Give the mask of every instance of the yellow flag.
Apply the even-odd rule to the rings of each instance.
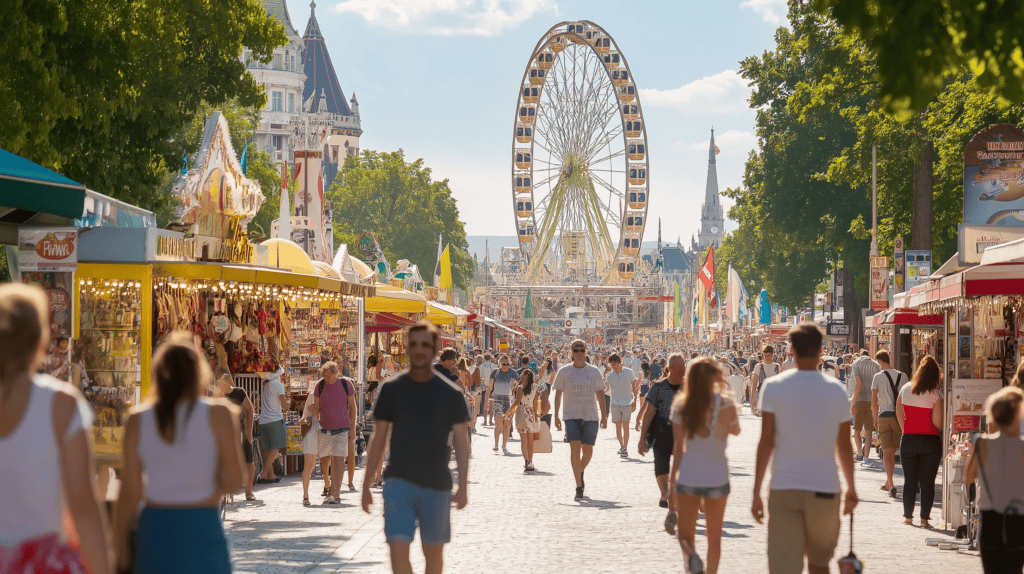
[[[449,248],[446,244],[440,260],[440,288],[448,290],[451,290],[453,286]]]

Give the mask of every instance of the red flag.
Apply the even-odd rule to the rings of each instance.
[[[283,168],[282,179],[282,184],[281,189],[287,189],[288,185],[288,167],[287,160],[285,160]]]
[[[714,290],[714,275],[715,271],[714,264],[714,246],[711,246],[705,261],[701,267],[698,275],[702,283],[707,291],[710,292]]]

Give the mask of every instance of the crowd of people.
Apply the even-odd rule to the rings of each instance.
[[[911,525],[920,491],[920,525],[929,526],[941,453],[942,373],[933,357],[922,358],[912,377],[893,368],[889,354],[844,349],[826,356],[821,329],[807,323],[793,327],[783,348],[765,347],[747,357],[740,351],[717,355],[707,349],[590,347],[585,341],[499,353],[442,348],[438,328],[423,321],[408,331],[408,369],[385,379],[374,357],[367,363],[367,393],[361,398],[343,366],[326,361],[303,410],[303,504],[309,505],[310,472],[318,459],[325,473],[324,504],[336,504],[348,469],[348,490],[355,490],[352,445],[359,400],[365,400],[372,426],[362,486],[362,508],[370,512],[379,485],[393,572],[411,574],[410,546],[418,528],[428,574],[443,571],[443,546],[451,541],[451,507],[467,506],[472,433],[493,433],[493,452],[507,455],[510,434],[518,433],[524,473],[535,473],[534,452],[550,452],[551,431],[564,431],[577,501],[586,498],[586,474],[600,429],[614,425],[620,457],[652,451],[659,506],[667,510],[663,527],[677,538],[688,573],[718,572],[724,516],[730,492],[728,438],[741,433],[740,414],[745,407],[760,419],[751,514],[768,525],[768,568],[771,573],[826,572],[836,550],[842,517],[859,505],[853,467],[868,457],[877,435],[887,479],[882,488],[895,498],[894,471],[897,450],[904,471],[903,519]],[[91,477],[90,408],[75,388],[35,372],[48,338],[44,295],[38,289],[19,285],[0,285],[0,342],[8,352],[0,357],[0,458],[20,463],[0,465],[0,542],[8,556],[24,557],[26,567],[11,572],[46,572],[30,563],[39,559],[68,571],[169,573],[233,571],[230,553],[218,510],[223,497],[275,479],[272,461],[277,448],[280,400],[273,378],[265,384],[259,420],[248,397],[225,376],[216,376],[191,336],[175,332],[158,347],[152,362],[153,398],[134,409],[126,421],[120,492],[109,518]],[[1009,387],[991,396],[986,405],[990,432],[976,443],[967,466],[967,480],[980,479],[981,551],[984,572],[1021,572],[1024,567],[1024,467],[1023,366]],[[255,447],[248,440],[257,424],[265,466],[259,477],[254,473]],[[707,555],[695,551],[698,515],[704,514]],[[762,490],[771,463],[766,502]]]

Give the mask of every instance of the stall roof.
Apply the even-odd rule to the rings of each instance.
[[[484,321],[487,324],[500,329],[506,331],[514,336],[523,336],[518,332],[497,322],[497,321],[487,316]]]
[[[982,254],[981,265],[987,265],[1003,263],[1019,263],[1024,262],[1024,239],[1019,239],[987,248]]]
[[[365,328],[366,333],[394,332],[414,324],[414,321],[388,312],[379,312],[375,313],[370,313],[370,317],[367,321]]]
[[[883,311],[868,317],[867,321],[868,327],[878,327],[898,325],[931,326],[941,327],[943,324],[943,315],[922,315],[915,309],[895,306]]]
[[[16,224],[24,223],[36,213],[43,212],[78,220],[83,216],[86,192],[86,186],[10,152],[0,149],[0,207],[13,208],[6,213],[0,212],[0,220]]]
[[[915,306],[963,297],[977,297],[989,295],[1024,295],[1024,263],[996,263],[998,264],[978,265],[945,277],[930,281],[910,291],[910,304]]]
[[[382,283],[376,283],[376,296],[367,298],[365,304],[365,310],[370,312],[425,313],[427,308],[426,299],[420,295],[406,290]]]

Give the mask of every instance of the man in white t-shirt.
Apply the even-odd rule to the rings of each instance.
[[[767,345],[762,349],[763,361],[756,365],[751,373],[750,404],[751,412],[760,417],[760,409],[759,405],[761,393],[763,385],[768,378],[778,375],[781,371],[779,364],[774,361],[774,347],[771,345]]]
[[[491,374],[497,369],[497,365],[493,361],[493,356],[489,353],[484,353],[484,362],[479,366],[480,376],[480,380],[482,385],[481,406],[481,410],[485,419],[483,424],[486,426],[493,421],[489,418],[493,416],[493,407],[490,401],[490,386]]]
[[[627,449],[631,416],[636,406],[636,384],[637,378],[632,369],[623,367],[623,363],[618,354],[614,353],[608,359],[610,369],[605,372],[604,377],[610,397],[610,414],[612,421],[616,428],[616,434],[620,444],[619,455],[624,458],[628,456]]]
[[[566,425],[566,436],[570,444],[571,463],[576,484],[575,500],[584,498],[584,472],[591,459],[598,432],[598,409],[600,409],[600,427],[607,428],[607,414],[603,395],[605,384],[601,371],[595,366],[587,363],[587,347],[585,341],[577,339],[570,344],[572,363],[561,367],[556,375],[553,387],[555,394],[554,404],[555,426],[559,431],[562,427],[562,419],[558,418],[563,395],[566,397],[563,415]]]
[[[752,514],[759,524],[765,516],[761,490],[769,460],[773,461],[768,506],[768,539],[769,571],[773,574],[800,574],[803,570],[806,555],[809,574],[826,574],[837,544],[840,528],[840,484],[836,464],[837,456],[847,484],[843,514],[849,514],[859,501],[854,486],[853,447],[850,436],[851,417],[844,387],[834,378],[823,374],[816,369],[822,352],[823,333],[816,325],[805,323],[790,329],[789,337],[796,367],[768,380],[761,389],[762,431],[757,451]]]
[[[896,413],[896,404],[900,389],[910,378],[906,375],[890,366],[890,354],[886,351],[878,351],[874,357],[882,370],[873,377],[871,384],[871,402],[874,425],[878,431],[887,478],[884,488],[895,499],[896,491],[893,479],[896,449],[899,447],[902,436],[902,431]]]
[[[287,453],[287,440],[283,412],[288,409],[289,403],[281,378],[285,370],[279,366],[275,372],[265,375],[261,395],[261,410],[258,422],[260,450],[263,461],[263,468],[256,482],[262,484],[280,482],[280,478],[275,476],[274,463],[278,454],[284,457]]]

